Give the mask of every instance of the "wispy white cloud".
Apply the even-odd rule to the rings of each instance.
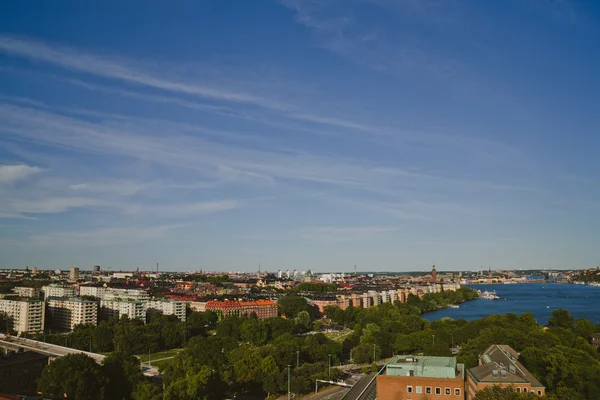
[[[34,214],[61,213],[75,208],[92,207],[99,207],[114,206],[114,204],[105,200],[88,197],[57,197],[53,198],[44,198],[32,200],[26,200],[22,199],[9,202],[3,206],[7,211],[17,214]]]
[[[356,241],[363,241],[395,234],[400,230],[396,227],[378,226],[323,226],[319,227],[314,227],[306,230],[305,236],[312,239],[316,239],[319,241],[336,243]]]
[[[38,167],[21,164],[22,165],[0,165],[0,184],[5,183],[12,183],[20,180],[25,179],[32,175],[36,174],[42,171],[42,169]]]
[[[358,226],[344,227],[326,226],[314,228],[314,231],[321,233],[331,234],[348,235],[373,235],[392,232],[395,232],[399,229],[394,227],[372,226]]]
[[[156,206],[148,205],[138,205],[129,208],[128,213],[146,213],[163,216],[188,216],[212,214],[232,210],[239,207],[239,202],[231,200],[223,200],[221,201],[212,201],[188,203],[180,203],[164,204]]]
[[[250,104],[273,109],[282,109],[281,104],[261,97],[245,93],[228,91],[218,88],[186,82],[180,82],[162,78],[140,70],[133,66],[126,65],[122,60],[110,59],[60,46],[50,46],[44,43],[23,38],[12,37],[3,35],[0,39],[0,51],[32,60],[40,61],[59,66],[73,71],[87,73],[118,80],[133,84],[145,86],[168,91],[194,95],[219,100]]]
[[[18,138],[82,152],[116,155],[139,159],[168,166],[192,170],[204,178],[225,179],[236,179],[242,177],[248,182],[272,184],[280,179],[323,184],[375,191],[387,190],[404,185],[423,186],[469,182],[471,186],[477,186],[479,182],[475,180],[462,180],[458,177],[440,176],[413,172],[400,168],[361,159],[274,150],[267,151],[229,144],[223,144],[204,138],[179,134],[175,128],[164,125],[162,131],[152,132],[150,127],[140,127],[130,121],[125,125],[107,120],[91,122],[34,109],[0,104],[0,117],[4,123],[3,130]],[[503,186],[499,183],[498,189],[510,189],[510,185]]]
[[[14,56],[21,56],[31,60],[47,62],[63,68],[164,90],[178,97],[136,92],[119,88],[101,86],[68,77],[67,82],[92,90],[101,91],[140,100],[171,104],[191,109],[204,111],[227,117],[245,119],[288,130],[309,132],[313,134],[327,135],[336,134],[346,137],[360,133],[369,140],[381,141],[383,145],[402,147],[409,143],[417,143],[429,146],[484,154],[489,157],[500,154],[499,159],[515,157],[515,151],[505,144],[472,136],[463,136],[425,132],[415,132],[396,127],[380,126],[353,120],[354,112],[343,115],[326,115],[318,105],[310,110],[270,97],[200,85],[190,78],[173,81],[164,79],[133,66],[133,62],[48,44],[28,39],[0,35],[0,50]],[[380,55],[384,54],[388,68],[391,64],[388,54],[404,54],[401,64],[415,61],[414,68],[420,70],[442,66],[436,72],[445,74],[452,69],[448,60],[432,60],[422,54],[417,56],[416,50],[401,52],[388,49],[374,48],[363,41],[345,33],[333,42],[335,51],[344,52],[360,61],[371,60],[374,64],[383,65],[368,54],[361,54],[362,50],[354,48],[356,39],[366,48],[362,49]],[[318,20],[319,16],[312,16],[313,7],[307,8],[303,2],[299,2],[298,12],[307,14],[306,18]],[[219,102],[219,104],[207,104],[191,100],[189,94]],[[333,23],[327,20],[320,29],[327,32],[339,30],[326,28]],[[239,109],[239,104],[256,106],[251,110]],[[314,126],[293,126],[293,121]],[[274,91],[263,88],[262,92],[269,93]],[[314,129],[315,124],[325,130]],[[248,140],[259,140],[243,135]],[[220,132],[221,136],[231,134],[226,132]]]
[[[169,232],[182,226],[183,225],[162,225],[164,226],[132,227],[104,228],[100,229],[80,231],[65,231],[31,236],[27,239],[26,243],[30,245],[42,247],[55,247],[59,248],[72,247],[99,247],[128,244],[141,243],[161,238],[168,234]]]

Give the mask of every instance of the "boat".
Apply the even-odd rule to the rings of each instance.
[[[483,299],[490,300],[496,300],[500,298],[501,297],[497,296],[495,291],[482,291],[484,292],[478,291],[479,297]]]
[[[458,309],[459,307],[459,305],[451,304],[450,305],[449,303],[448,308]]]

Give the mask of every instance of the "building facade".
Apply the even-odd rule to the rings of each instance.
[[[100,314],[107,318],[119,318],[123,315],[127,315],[131,319],[137,319],[146,322],[146,314],[147,306],[146,302],[140,300],[126,299],[105,299],[100,301]]]
[[[74,281],[79,279],[79,277],[80,271],[78,267],[72,267],[70,270],[69,278]]]
[[[55,284],[51,285],[43,286],[41,290],[44,294],[44,298],[47,299],[51,297],[73,297],[76,295],[75,288],[72,286],[66,285]]]
[[[443,400],[455,400],[464,399],[464,385],[465,369],[463,364],[457,364],[455,357],[405,356],[398,356],[391,361],[376,379],[377,400],[432,400],[436,399]]]
[[[21,297],[36,298],[40,298],[40,289],[38,288],[26,287],[14,287],[13,292],[17,295]]]
[[[518,361],[519,353],[507,345],[491,345],[479,356],[479,366],[472,368],[467,371],[466,389],[467,393],[466,400],[472,400],[475,396],[476,392],[490,386],[497,385],[511,387],[517,392],[532,392],[541,396],[545,395],[545,387]]]
[[[591,339],[591,343],[593,347],[597,349],[600,348],[600,333],[596,333],[592,335]]]
[[[157,312],[163,315],[174,315],[182,321],[186,322],[186,302],[181,301],[160,299],[161,300],[152,300],[148,302],[148,312]]]
[[[19,333],[25,333],[42,332],[44,329],[45,307],[43,301],[38,299],[22,298],[14,297],[16,298],[8,298],[0,299],[0,312],[5,312],[9,318],[9,324],[8,328]],[[5,327],[0,327],[1,330]]]
[[[258,319],[265,319],[279,316],[278,314],[277,304],[269,300],[259,300],[255,301],[244,302],[234,301],[209,301],[206,303],[205,310],[210,310],[216,312],[219,316],[219,318],[226,318],[235,315],[241,316],[256,313]]]
[[[88,324],[97,325],[98,305],[96,301],[79,298],[51,298],[47,300],[48,311],[52,316],[52,324],[56,327],[71,330],[77,325],[82,324]]]
[[[36,381],[41,375],[43,368],[48,365],[49,356],[33,352],[27,352],[11,353],[4,357],[0,357],[0,387],[3,392],[12,393],[32,394],[36,393]]]

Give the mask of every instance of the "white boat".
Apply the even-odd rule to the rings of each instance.
[[[448,308],[452,308],[455,309],[459,308],[459,305],[451,304],[450,305],[449,303]]]
[[[479,295],[480,298],[488,300],[495,300],[499,299],[499,296],[497,296],[495,291],[482,291],[484,292],[478,291]]]

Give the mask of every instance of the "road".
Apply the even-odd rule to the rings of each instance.
[[[105,355],[93,353],[61,346],[15,336],[7,337],[0,333],[0,346],[3,342],[8,346],[12,346],[21,348],[25,350],[49,355],[55,357],[60,357],[71,354],[84,354],[93,359],[100,365],[105,357]],[[142,371],[145,376],[152,377],[160,375],[157,367],[147,367],[142,366]]]

